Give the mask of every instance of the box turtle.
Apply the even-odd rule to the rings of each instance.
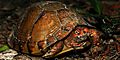
[[[76,13],[71,9],[66,6],[66,5],[59,2],[53,1],[49,1],[45,2],[42,2],[36,3],[29,7],[27,9],[25,13],[22,18],[22,21],[17,30],[18,31],[14,31],[14,35],[13,33],[12,36],[14,38],[8,39],[8,43],[10,47],[22,53],[24,53],[36,56],[41,56],[47,58],[54,57],[63,53],[76,49],[84,49],[84,47],[88,46],[92,43],[90,43],[91,40],[89,39],[93,39],[95,40],[99,39],[98,34],[99,34],[95,29],[89,28],[89,29],[85,27],[80,26],[77,24],[85,24],[85,22],[80,23]],[[91,35],[92,37],[92,38],[90,37]]]

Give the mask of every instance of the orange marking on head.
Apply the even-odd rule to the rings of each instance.
[[[87,32],[88,32],[88,28],[84,28],[84,31]]]

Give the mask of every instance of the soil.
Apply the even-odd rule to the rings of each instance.
[[[23,0],[25,1],[21,0],[0,0],[0,47],[1,47],[6,44],[7,44],[6,41],[9,37],[9,36],[13,30],[15,30],[18,25],[20,24],[21,18],[22,15],[25,10],[25,8],[29,6],[34,3],[39,2],[39,0]],[[54,60],[104,60],[102,59],[109,60],[120,60],[120,35],[114,35],[117,41],[117,42],[111,39],[111,40],[106,41],[102,41],[101,45],[97,46],[92,46],[91,49],[85,52],[81,52],[79,53],[75,51],[67,53],[70,54],[59,58],[55,57],[57,58],[51,58]],[[18,53],[17,51],[10,49],[8,49],[8,50],[0,52],[0,60],[10,59],[13,60],[46,60],[45,58],[39,57],[31,56],[24,54]],[[117,17],[119,21],[120,15],[120,1],[118,0],[112,0],[106,1],[108,0],[102,0],[104,8],[104,14],[109,15],[111,15],[113,17]],[[85,4],[83,3],[87,0],[79,1],[81,0],[69,0],[71,1],[67,0],[58,0],[64,3],[69,5],[73,5],[78,3]],[[111,10],[109,9],[111,5],[113,5],[116,7],[112,7],[116,9],[114,11],[111,7]],[[120,29],[118,25],[118,29],[120,32]],[[92,51],[94,50],[98,51],[96,52]],[[86,9],[90,9],[88,8],[90,7],[86,8]],[[116,15],[118,16],[115,16]]]

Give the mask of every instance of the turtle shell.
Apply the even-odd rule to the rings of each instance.
[[[9,45],[15,45],[11,47],[14,48],[14,49],[23,53],[27,53],[28,54],[41,56],[45,55],[45,54],[50,48],[50,47],[54,45],[59,41],[63,40],[75,27],[78,23],[78,19],[75,12],[73,11],[69,8],[67,8],[67,6],[59,2],[52,1],[48,1],[46,2],[36,3],[31,6],[28,8],[27,9],[24,15],[23,16],[22,21],[19,27],[18,26],[17,34],[15,35],[17,39],[17,40],[13,41],[15,42],[9,43]],[[62,42],[59,44],[57,45],[62,45]]]

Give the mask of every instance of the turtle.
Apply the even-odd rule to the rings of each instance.
[[[14,49],[19,52],[31,55],[44,57],[47,58],[54,57],[64,53],[70,51],[77,49],[84,49],[84,47],[88,46],[92,43],[89,41],[95,40],[93,41],[99,40],[100,32],[99,33],[94,29],[90,28],[88,29],[87,27],[83,26],[79,26],[80,24],[83,25],[88,24],[84,21],[79,19],[76,12],[72,9],[68,7],[64,4],[60,2],[54,1],[46,1],[44,2],[40,2],[33,4],[29,7],[28,7],[23,15],[20,25],[19,25],[17,30],[11,35],[13,37],[10,39],[8,39],[8,45],[13,49]]]

